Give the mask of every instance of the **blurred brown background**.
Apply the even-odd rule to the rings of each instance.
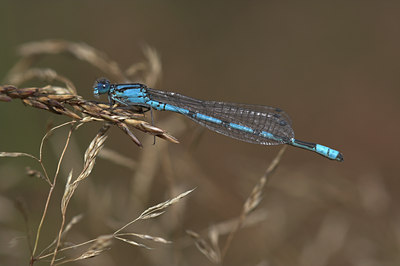
[[[400,265],[399,165],[400,67],[400,1],[354,1],[328,2],[268,1],[204,1],[198,2],[138,1],[3,1],[0,5],[0,78],[4,77],[18,59],[16,48],[26,42],[48,39],[60,39],[86,43],[104,52],[124,68],[143,59],[142,47],[149,45],[157,50],[162,60],[162,78],[155,88],[178,92],[195,98],[268,105],[283,108],[290,116],[298,139],[320,143],[339,150],[344,153],[344,163],[337,163],[301,149],[288,148],[257,210],[266,215],[265,219],[239,231],[226,255],[224,265]],[[116,241],[110,251],[98,257],[75,263],[85,265],[211,265],[210,261],[199,252],[184,231],[189,228],[207,237],[207,227],[237,217],[246,198],[280,148],[247,144],[207,131],[202,132],[198,144],[193,144],[200,127],[173,113],[157,113],[155,124],[170,132],[180,140],[182,144],[176,145],[157,140],[156,145],[152,145],[152,137],[137,133],[146,146],[140,150],[122,133],[115,129],[110,132],[106,147],[134,160],[149,177],[145,197],[135,200],[139,173],[98,157],[94,171],[72,200],[68,215],[85,214],[83,220],[70,234],[68,241],[78,243],[110,232],[139,215],[144,209],[193,187],[198,188],[162,217],[132,227],[134,232],[161,236],[175,243],[167,245],[149,243],[155,250],[146,250]],[[14,206],[15,199],[25,202],[29,213],[29,225],[35,233],[49,188],[43,181],[25,176],[25,166],[39,169],[31,159],[0,158],[0,264],[23,264],[28,262],[29,250],[26,244],[24,219]],[[38,154],[39,144],[49,122],[56,125],[66,121],[63,117],[24,106],[17,100],[10,103],[0,103],[0,151],[17,151]],[[73,141],[60,178],[60,184],[40,242],[42,249],[54,239],[60,221],[59,202],[66,176],[70,169],[79,172],[84,151],[101,125],[92,123],[74,133]],[[96,78],[106,75],[88,64],[64,55],[45,56],[37,66],[51,68],[71,79],[85,98],[92,99],[92,84]],[[62,130],[50,140],[46,153],[48,168],[53,171],[66,134]],[[25,86],[44,86],[46,82],[34,80]],[[227,235],[222,234],[220,242],[222,247]],[[176,131],[183,124],[186,129]]]

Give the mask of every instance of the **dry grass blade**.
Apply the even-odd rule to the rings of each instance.
[[[72,176],[73,172],[71,170],[69,174],[70,175],[68,175],[63,197],[62,196],[61,207],[62,213],[65,213],[69,202],[75,190],[76,190],[77,184],[72,182]]]
[[[66,260],[65,260],[60,263],[56,264],[57,265],[65,264],[65,263],[69,262],[82,260],[95,257],[110,249],[112,244],[113,236],[111,235],[102,235],[104,236],[99,236],[94,242],[88,249],[88,250],[78,257],[74,259]]]
[[[98,153],[101,149],[107,137],[105,134],[109,128],[106,124],[99,132],[95,137],[89,146],[85,153],[84,160],[84,164],[83,169],[77,178],[72,182],[72,170],[68,176],[63,198],[62,196],[61,206],[62,220],[58,236],[57,241],[52,260],[52,263],[54,263],[56,259],[57,254],[60,244],[64,226],[65,222],[66,213],[69,202],[77,187],[81,181],[88,177],[92,170]]]
[[[141,130],[151,132],[154,134],[160,134],[164,131],[154,126],[149,124],[148,122],[139,120],[129,119],[125,119],[124,122],[129,125],[133,126],[138,129]]]
[[[61,40],[44,40],[42,41],[30,42],[20,46],[19,53],[23,57],[14,67],[9,73],[6,79],[7,80],[12,82],[18,79],[18,74],[26,72],[39,58],[45,55],[67,53],[72,55],[80,60],[85,61],[99,69],[103,72],[112,76],[112,78],[121,81],[128,81],[127,76],[135,76],[137,80],[141,80],[150,86],[154,86],[161,76],[161,72],[162,70],[160,57],[155,49],[147,46],[142,50],[146,58],[146,62],[136,63],[129,67],[124,73],[116,62],[111,59],[104,53],[84,43],[78,43]],[[139,71],[143,73],[143,78],[137,78]]]
[[[180,144],[179,143],[178,139],[177,139],[171,135],[166,132],[165,133],[161,135],[156,135],[160,138],[176,144]]]
[[[119,122],[115,124],[125,133],[129,136],[134,143],[135,143],[140,147],[142,147],[143,146],[137,137],[131,132],[129,128],[125,123]]]
[[[193,191],[194,190],[190,190],[178,195],[178,196],[149,208],[142,213],[139,217],[119,229],[114,233],[114,237],[117,239],[133,245],[149,249],[151,248],[146,245],[138,242],[125,237],[136,237],[141,239],[160,243],[167,244],[172,243],[165,239],[160,237],[156,237],[145,234],[129,233],[118,233],[120,232],[135,222],[139,220],[148,219],[156,217],[164,213],[166,208],[176,203],[181,199]]]
[[[33,159],[37,161],[39,161],[39,159],[34,156],[30,154],[18,152],[0,152],[0,157],[28,157]]]
[[[73,217],[67,225],[62,233],[61,238],[64,238],[72,228],[74,225],[78,223],[82,220],[83,216],[84,215],[80,214]],[[48,250],[53,246],[56,244],[58,239],[56,238],[54,241],[41,251],[38,257],[42,256],[42,254]]]
[[[82,214],[78,215],[77,215],[73,217],[69,223],[68,223],[63,232],[63,235],[61,236],[64,236],[71,230],[74,225],[78,223],[82,220],[83,216]]]
[[[116,236],[115,237],[115,238],[122,241],[132,245],[148,249],[152,249],[152,248],[147,246],[147,245],[140,243],[139,243],[135,241],[123,238]]]
[[[172,242],[165,239],[161,237],[156,237],[149,235],[145,234],[129,233],[123,233],[121,234],[120,234],[115,235],[119,237],[126,236],[132,236],[137,237],[144,240],[149,240],[155,242],[166,244],[172,243]]]
[[[26,157],[31,158],[38,162],[41,165],[43,172],[42,174],[40,171],[31,169],[29,168],[26,169],[26,172],[28,176],[33,176],[46,181],[49,185],[51,185],[51,181],[49,179],[45,168],[40,159],[32,155],[27,153],[15,152],[0,152],[0,157]]]
[[[76,127],[72,126],[68,133],[64,147],[60,156],[58,162],[55,174],[52,183],[47,175],[46,170],[41,161],[42,157],[42,149],[46,138],[50,135],[52,131],[63,126],[62,124],[48,131],[41,141],[40,150],[40,159],[39,163],[40,163],[48,181],[50,188],[45,205],[41,219],[36,233],[36,237],[33,250],[31,254],[31,261],[30,259],[31,265],[36,260],[35,255],[38,245],[42,227],[48,211],[48,207],[54,191],[56,185],[61,164],[65,155],[66,150],[69,145],[72,133]],[[61,236],[61,229],[59,233],[58,243],[55,250],[54,255],[52,259],[51,264],[53,264],[55,260],[57,250]],[[65,217],[63,215],[63,223]],[[70,124],[71,122],[63,124]]]
[[[201,237],[200,235],[193,231],[187,229],[186,233],[193,239],[194,239],[196,247],[198,248],[200,252],[206,256],[209,260],[215,264],[219,264],[221,261],[221,257],[218,251],[216,250]]]
[[[84,43],[78,43],[61,40],[44,40],[42,41],[30,42],[20,46],[18,53],[24,57],[10,73],[9,77],[15,73],[24,72],[41,56],[48,54],[54,54],[67,53],[72,55],[78,59],[85,61],[101,70],[105,73],[109,73],[114,78],[125,82],[127,79],[116,62],[110,59],[106,54]]]
[[[9,82],[15,84],[15,85],[19,85],[29,80],[37,78],[37,79],[42,80],[49,81],[47,82],[59,81],[65,84],[68,90],[71,94],[76,95],[77,93],[76,88],[72,81],[67,78],[63,76],[58,74],[55,70],[47,68],[32,68],[23,72],[15,73],[11,76],[9,78]]]
[[[84,166],[82,172],[74,182],[75,183],[79,182],[86,178],[91,172],[94,166],[96,157],[102,148],[107,137],[106,132],[108,131],[109,127],[110,126],[106,125],[101,128],[99,132],[92,141],[89,146],[85,153],[84,158]]]
[[[221,253],[220,254],[219,243],[219,239],[220,233],[216,227],[212,226],[210,231],[209,232],[209,238],[214,251],[218,254],[218,257],[220,257]]]
[[[84,155],[84,164],[83,169],[77,178],[72,182],[72,170],[68,177],[64,193],[62,200],[61,207],[62,213],[65,213],[68,204],[79,183],[87,177],[89,176],[94,166],[97,155],[103,146],[105,141],[107,137],[106,133],[109,127],[108,126],[104,126],[95,137],[90,144]]]
[[[283,146],[268,168],[265,173],[259,180],[259,181],[253,189],[246,201],[243,208],[243,215],[245,215],[246,216],[258,206],[262,199],[262,196],[263,190],[265,186],[268,181],[268,177],[274,172],[278,165],[287,146]]]
[[[280,150],[278,154],[274,159],[268,168],[265,173],[259,180],[259,181],[253,189],[246,201],[243,208],[243,215],[247,215],[252,211],[258,206],[262,199],[262,194],[265,186],[268,181],[268,177],[274,172],[278,165],[287,146],[283,146]]]
[[[26,167],[26,174],[31,177],[37,177],[35,178],[46,180],[45,176],[42,174],[43,173],[37,170],[29,168],[31,167]]]
[[[217,233],[219,237],[220,236],[230,234],[236,228],[239,221],[239,217],[237,218],[236,218],[220,222],[218,224],[214,224],[209,228],[206,229],[207,232],[209,232],[210,239],[212,239],[212,234]],[[250,227],[265,221],[267,218],[267,211],[263,209],[257,209],[259,210],[255,210],[248,215],[244,221],[241,228],[243,228]]]
[[[262,197],[263,189],[266,183],[266,178],[260,178],[259,182],[256,185],[253,189],[251,193],[247,199],[243,207],[243,211],[245,214],[246,215],[250,213],[252,211],[258,206],[262,199]]]
[[[162,214],[166,208],[167,208],[173,204],[177,203],[180,200],[187,195],[193,191],[195,190],[193,189],[182,193],[176,197],[151,207],[147,209],[141,214],[139,218],[142,219],[148,219],[153,218]]]
[[[119,232],[123,230],[135,222],[139,220],[150,219],[159,216],[165,212],[164,210],[170,206],[176,203],[193,191],[195,189],[193,189],[182,193],[175,197],[171,199],[151,207],[142,212],[140,216],[134,220],[133,220],[122,227],[116,231],[115,232],[114,234],[118,236]]]
[[[120,234],[116,234],[113,236],[117,239],[132,245],[142,247],[147,249],[151,249],[152,248],[142,243],[129,239],[126,238],[127,236],[141,238],[139,239],[146,240],[160,243],[167,244],[172,243],[172,242],[160,237],[156,237],[144,234],[128,233],[124,233]]]

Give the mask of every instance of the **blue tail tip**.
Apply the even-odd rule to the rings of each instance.
[[[342,162],[344,159],[343,154],[339,152],[336,158],[336,160]]]

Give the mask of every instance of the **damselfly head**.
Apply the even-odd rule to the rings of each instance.
[[[110,91],[111,85],[109,80],[105,78],[101,78],[96,81],[94,85],[93,90],[95,96],[99,96],[99,95],[108,93]]]

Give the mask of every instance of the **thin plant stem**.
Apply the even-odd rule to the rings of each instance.
[[[66,250],[78,248],[78,247],[86,245],[96,241],[96,239],[92,239],[85,242],[71,246],[65,247],[60,249],[59,248],[57,252],[59,252],[66,251]],[[37,258],[37,260],[40,260],[54,255],[55,252],[53,250],[53,252],[43,255]]]
[[[47,173],[47,172],[43,164],[43,147],[46,140],[54,130],[58,129],[67,125],[77,123],[74,121],[70,121],[54,127],[49,130],[42,138],[39,150],[39,162],[41,165],[44,172],[45,178],[46,176],[46,181],[51,185],[52,185]]]
[[[74,129],[74,125],[70,130],[67,139],[66,144],[64,148],[60,159],[59,162],[53,184],[54,184],[55,187],[56,179],[57,177],[60,169],[62,158],[64,157],[66,149],[67,149],[71,136],[72,133],[75,128]],[[53,257],[51,262],[50,265],[52,265],[54,264],[57,253],[58,248],[60,243],[62,228],[64,227],[65,221],[65,213],[63,216],[62,223],[57,243],[55,248]]]
[[[43,226],[44,220],[47,214],[48,207],[55,187],[59,170],[67,148],[73,131],[74,131],[74,127],[71,127],[71,128],[68,133],[67,139],[61,155],[59,160],[54,178],[49,191],[48,195],[43,212],[41,220],[39,224],[37,232],[33,251],[31,256],[30,265],[33,265],[34,261],[36,260],[34,256],[36,252],[38,245],[40,235],[42,226]],[[53,259],[51,264],[55,263],[54,262]]]

